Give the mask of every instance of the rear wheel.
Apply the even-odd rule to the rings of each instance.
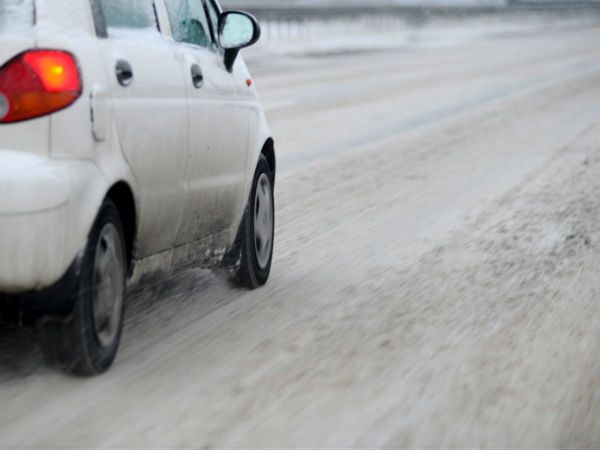
[[[247,207],[237,236],[236,243],[225,259],[226,266],[233,267],[233,280],[239,285],[251,289],[255,289],[264,285],[268,281],[272,264],[274,241],[275,210],[274,205],[274,174],[266,158],[261,154],[257,167]]]
[[[42,348],[49,363],[56,366],[69,373],[86,376],[97,375],[107,370],[113,363],[119,346],[123,324],[127,267],[124,234],[117,209],[110,200],[106,200],[102,206],[88,239],[82,262],[77,291],[74,295],[75,301],[72,313],[66,317],[43,317],[40,322],[41,340]]]

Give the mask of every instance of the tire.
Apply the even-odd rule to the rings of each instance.
[[[256,289],[265,285],[270,277],[273,256],[275,221],[274,186],[274,173],[266,158],[261,154],[259,159],[246,209],[238,233],[233,249],[225,256],[224,263],[234,275],[232,280],[236,285],[250,289]]]
[[[42,350],[48,363],[70,374],[82,376],[92,376],[101,374],[110,368],[117,354],[123,327],[127,265],[124,234],[117,209],[110,200],[105,200],[89,235],[82,259],[76,293],[71,293],[75,300],[72,312],[67,317],[43,317],[39,323]]]

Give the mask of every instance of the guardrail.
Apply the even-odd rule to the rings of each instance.
[[[508,6],[433,7],[428,8],[400,6],[342,7],[250,7],[245,9],[257,16],[263,28],[263,39],[268,42],[283,42],[309,40],[320,38],[355,36],[364,33],[384,34],[423,27],[431,21],[441,19],[471,19],[492,17],[509,20],[513,18],[531,15],[541,18],[545,16],[563,18],[569,15],[594,14],[600,16],[600,3],[595,3],[574,5],[565,3],[555,4],[551,7],[541,4],[515,4]]]

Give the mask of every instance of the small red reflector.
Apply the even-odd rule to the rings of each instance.
[[[56,50],[31,50],[17,56],[0,68],[0,95],[4,97],[3,102],[8,105],[0,109],[7,110],[6,114],[0,115],[0,123],[12,123],[47,115],[67,107],[76,101],[81,94],[82,88],[79,71],[75,58],[68,52]]]
[[[246,82],[247,86],[250,87],[254,84],[253,83],[252,79],[247,79]]]

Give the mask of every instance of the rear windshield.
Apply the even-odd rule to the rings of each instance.
[[[0,0],[0,33],[10,32],[25,31],[29,30],[34,23],[34,0]]]

